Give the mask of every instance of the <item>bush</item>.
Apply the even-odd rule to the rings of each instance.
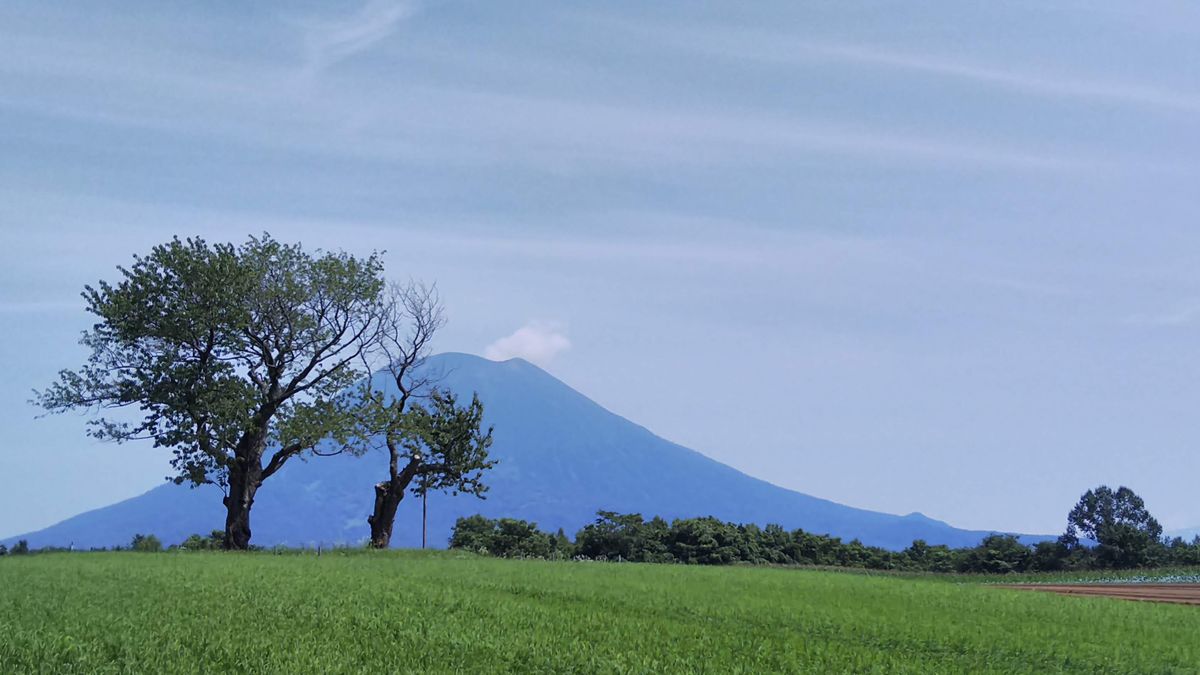
[[[1029,570],[1031,551],[1013,535],[992,534],[985,537],[979,545],[970,549],[962,549],[959,559],[958,572],[979,573],[1004,574]]]
[[[211,550],[222,550],[224,547],[224,530],[213,530],[208,536],[204,536],[197,534],[190,535],[185,541],[180,544],[179,548],[188,551]]]
[[[574,554],[594,559],[620,560],[636,562],[669,562],[674,559],[668,551],[666,541],[670,528],[665,521],[657,517],[646,523],[640,514],[623,515],[608,511],[600,511],[595,522],[586,526],[576,535]]]
[[[461,549],[479,552],[490,552],[492,548],[495,534],[496,525],[494,521],[481,515],[475,515],[468,517],[462,517],[458,518],[452,530],[449,546],[453,549]]]
[[[487,553],[498,557],[519,558],[547,558],[564,557],[555,553],[562,551],[562,542],[555,536],[540,531],[535,523],[522,520],[505,518],[494,520],[478,515],[457,520],[452,532],[450,547]]]
[[[137,552],[161,552],[163,548],[160,540],[153,534],[149,535],[135,534],[130,545],[130,550]]]

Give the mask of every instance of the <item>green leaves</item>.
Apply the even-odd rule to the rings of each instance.
[[[1069,543],[1077,543],[1079,535],[1097,542],[1096,557],[1101,566],[1124,568],[1144,565],[1151,561],[1161,548],[1162,527],[1146,508],[1142,499],[1127,487],[1121,486],[1115,491],[1105,485],[1086,492],[1068,516],[1068,525],[1064,538]]]
[[[413,494],[419,495],[428,490],[450,490],[455,494],[464,493],[482,497],[488,488],[482,481],[483,473],[497,463],[489,459],[488,451],[492,443],[492,428],[482,429],[483,406],[477,396],[473,396],[470,405],[460,406],[456,396],[450,392],[435,390],[429,398],[428,407],[417,403],[406,413],[404,443],[411,456],[421,456],[422,465],[412,489]]]
[[[145,438],[172,451],[176,482],[225,484],[236,462],[257,464],[268,446],[279,448],[272,457],[274,467],[329,437],[345,438],[354,426],[343,391],[364,374],[360,363],[378,342],[384,319],[382,263],[376,254],[362,259],[345,253],[307,252],[299,245],[284,244],[265,234],[240,245],[208,243],[201,238],[173,239],[119,269],[120,279],[85,288],[83,295],[98,322],[81,337],[91,352],[87,362],[75,370],[64,370],[49,388],[36,394],[35,402],[51,413],[83,408],[97,412],[88,429],[93,437],[117,442]],[[106,412],[125,408],[136,410],[139,417]]]

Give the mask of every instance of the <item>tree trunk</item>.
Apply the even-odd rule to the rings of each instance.
[[[261,459],[254,457],[243,464],[240,460],[231,467],[229,478],[229,493],[223,500],[227,510],[224,547],[227,550],[248,550],[251,538],[250,517],[251,510],[257,490],[261,483]]]
[[[417,473],[420,463],[418,459],[412,459],[399,474],[394,472],[390,480],[375,484],[375,494],[374,513],[367,518],[371,529],[370,547],[378,549],[389,548],[397,509],[404,496],[405,491]]]
[[[371,537],[370,544],[372,548],[385,549],[389,547],[393,529],[396,512],[404,494],[404,487],[397,488],[396,481],[386,481],[375,484],[375,495],[374,512],[368,519],[371,530]]]

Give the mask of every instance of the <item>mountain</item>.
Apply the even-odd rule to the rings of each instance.
[[[1188,528],[1170,531],[1165,534],[1170,538],[1179,537],[1189,542],[1198,537],[1200,537],[1200,527],[1194,527],[1192,528]]]
[[[712,515],[728,521],[764,524],[771,522],[895,549],[903,548],[916,539],[956,546],[974,545],[988,532],[960,530],[917,513],[901,516],[858,509],[786,489],[749,476],[694,451],[655,436],[650,431],[608,411],[544,371],[521,359],[496,362],[465,354],[443,354],[430,358],[426,366],[441,379],[441,385],[468,397],[476,390],[485,405],[487,423],[496,426],[492,455],[500,461],[486,478],[491,488],[485,501],[467,496],[431,495],[428,500],[429,545],[444,546],[455,518],[476,513],[532,520],[551,532],[560,527],[572,535],[601,509],[673,518]],[[385,455],[378,453],[356,458],[342,456],[291,462],[261,488],[251,517],[255,544],[307,545],[360,542],[368,535],[365,519],[372,505],[372,485],[386,475]],[[127,543],[134,533],[153,533],[166,543],[180,542],[191,533],[206,533],[224,524],[219,492],[212,486],[194,489],[166,484],[137,497],[67,519],[49,528],[20,536],[36,547],[53,545],[83,548]],[[393,544],[408,547],[420,545],[420,501],[410,496],[401,505]]]

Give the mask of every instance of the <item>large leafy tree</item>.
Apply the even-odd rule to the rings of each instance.
[[[483,405],[475,395],[469,403],[461,403],[454,393],[437,388],[437,375],[424,368],[429,342],[444,322],[442,308],[435,289],[417,284],[391,286],[386,305],[390,309],[378,344],[379,364],[372,376],[364,381],[358,394],[360,426],[352,438],[360,441],[353,450],[360,453],[380,444],[388,455],[388,477],[375,484],[373,513],[368,517],[372,548],[389,547],[397,510],[407,491],[422,497],[429,491],[449,491],[482,497],[487,490],[482,474],[496,463],[487,456],[492,440],[492,428],[483,428]]]
[[[1077,546],[1080,536],[1097,542],[1096,557],[1101,566],[1128,568],[1148,564],[1162,537],[1162,527],[1146,508],[1142,498],[1124,485],[1115,490],[1102,485],[1083,494],[1068,516],[1068,524],[1062,542]]]
[[[175,483],[216,484],[225,492],[225,548],[247,549],[251,538],[250,513],[259,487],[289,460],[313,450],[324,438],[345,443],[357,428],[359,399],[345,393],[365,372],[362,365],[377,346],[389,315],[379,256],[357,257],[342,252],[310,252],[263,235],[237,245],[176,238],[121,268],[119,281],[86,287],[82,295],[97,321],[81,340],[91,353],[82,368],[62,371],[54,384],[36,395],[36,402],[52,413],[84,408],[94,411],[88,434],[102,440],[152,439],[155,445],[172,450]]]

